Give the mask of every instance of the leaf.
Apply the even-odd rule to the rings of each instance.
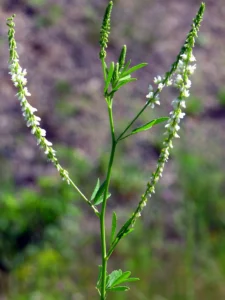
[[[140,280],[139,278],[130,278],[128,277],[132,274],[131,273],[130,271],[128,271],[124,272],[115,282],[114,280],[113,287],[124,282],[132,282]]]
[[[128,280],[128,278],[131,274],[131,272],[129,271],[124,272],[119,278],[116,279],[118,280],[114,281],[113,286],[114,286],[121,283],[122,282],[124,282],[127,278]]]
[[[126,286],[116,286],[118,287],[113,287],[106,290],[113,291],[128,291],[130,288]]]
[[[117,223],[117,217],[115,212],[113,212],[112,219],[112,223],[111,232],[110,241],[111,245],[113,241],[114,240],[116,231]]]
[[[103,193],[95,204],[96,206],[102,203],[104,198],[104,194]],[[108,193],[106,199],[107,200],[111,195],[111,193]]]
[[[138,281],[141,279],[137,278],[129,278],[125,281],[127,282],[131,282]]]
[[[95,197],[96,196],[98,189],[99,191],[100,182],[99,177],[96,184],[96,185],[93,192],[91,196],[91,202]]]
[[[122,73],[126,72],[129,67],[131,63],[131,60],[129,60],[125,65],[123,69],[122,68]]]
[[[158,124],[166,121],[170,118],[168,117],[163,117],[161,118],[155,119],[147,123],[146,124],[139,127],[135,129],[131,132],[131,134],[135,134],[142,131],[145,131]]]
[[[104,181],[101,185],[96,193],[96,194],[93,200],[93,203],[95,206],[101,196],[104,192],[106,181]]]
[[[113,286],[114,282],[119,278],[120,278],[123,273],[122,270],[115,270],[110,274],[108,276],[108,281],[107,288],[111,288],[109,287]]]
[[[126,84],[130,82],[136,81],[138,79],[134,78],[132,78],[128,79],[119,81],[118,85],[113,89],[113,92],[117,91],[119,89]]]
[[[120,78],[118,82],[131,78],[131,75],[126,75],[128,76],[120,77]]]
[[[134,231],[134,228],[131,228],[129,229],[125,232],[124,232],[120,238],[120,239],[126,236],[130,233]]]
[[[147,63],[142,63],[140,64],[139,64],[131,68],[126,71],[123,71],[122,74],[124,76],[128,75],[144,67],[148,65]]]
[[[114,62],[111,62],[107,77],[104,90],[106,92],[109,86],[113,75],[114,69]]]

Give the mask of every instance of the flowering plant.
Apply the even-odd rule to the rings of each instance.
[[[27,100],[31,95],[27,88],[26,69],[22,69],[19,63],[19,57],[16,50],[14,15],[7,19],[9,47],[10,55],[9,62],[10,74],[13,82],[18,91],[16,95],[20,103],[23,116],[26,122],[27,126],[31,128],[31,133],[35,136],[37,143],[44,151],[48,159],[55,166],[63,180],[72,185],[79,194],[88,204],[99,219],[100,225],[101,243],[102,263],[99,267],[99,275],[96,288],[97,288],[101,300],[106,299],[107,292],[126,291],[130,288],[123,284],[140,279],[130,277],[131,273],[127,271],[116,270],[109,274],[107,272],[107,262],[121,239],[134,230],[135,221],[140,217],[149,197],[154,193],[156,184],[162,175],[165,164],[169,158],[170,150],[173,146],[173,138],[179,138],[178,132],[180,128],[180,121],[184,118],[185,114],[183,110],[186,106],[186,100],[190,95],[189,90],[191,86],[190,76],[194,73],[196,66],[195,62],[196,60],[192,52],[203,16],[206,4],[202,3],[196,16],[193,21],[191,29],[175,61],[168,72],[163,76],[158,76],[154,78],[154,82],[157,86],[155,90],[150,84],[146,103],[120,134],[115,133],[113,117],[113,100],[117,91],[125,85],[137,79],[132,77],[132,73],[148,65],[144,62],[130,68],[130,61],[126,61],[126,46],[123,46],[117,62],[106,63],[108,39],[110,32],[111,15],[114,1],[110,1],[106,9],[101,28],[100,35],[100,51],[99,55],[102,65],[104,84],[103,94],[105,99],[108,110],[110,130],[111,134],[111,152],[107,170],[105,180],[101,185],[98,179],[94,190],[90,198],[86,197],[71,179],[69,174],[59,163],[51,142],[46,139],[46,132],[40,125],[41,118],[36,115],[37,109],[31,106]],[[115,211],[112,216],[112,226],[109,244],[106,240],[106,233],[105,218],[107,205],[107,201],[110,196],[109,189],[112,169],[117,145],[123,140],[133,135],[149,129],[162,122],[166,122],[165,129],[165,137],[155,170],[152,174],[140,201],[132,215],[116,233],[117,225],[117,217]],[[132,130],[131,127],[144,111],[148,108],[154,109],[155,105],[160,105],[160,93],[164,88],[171,86],[175,87],[178,91],[178,96],[172,102],[172,110],[168,117],[162,117],[151,121],[143,125]],[[100,204],[100,210],[97,208]]]

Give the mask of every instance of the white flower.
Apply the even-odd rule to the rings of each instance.
[[[184,100],[181,100],[180,102],[180,106],[184,108],[186,108],[186,104]]]
[[[188,70],[190,75],[193,74],[196,68],[196,64],[194,65],[190,65],[187,67],[187,71]]]
[[[181,56],[184,62],[185,61],[187,60],[187,54],[183,53],[185,54],[182,54]]]
[[[24,90],[24,95],[27,96],[31,96],[31,95],[28,90],[27,87],[24,87],[23,92]]]
[[[187,88],[187,89],[191,87],[191,81],[188,79],[186,83],[185,88]]]
[[[159,83],[158,88],[160,92],[163,88],[164,86],[164,84],[160,83]]]
[[[186,98],[190,96],[190,94],[188,90],[184,90],[183,95],[182,93],[183,97],[185,97]]]
[[[180,136],[176,133],[178,132],[174,132],[174,137],[176,138],[180,138]]]
[[[171,79],[169,79],[166,84],[167,86],[171,86],[173,84],[173,80]]]
[[[41,137],[42,136],[46,136],[46,131],[44,129],[40,128],[39,127]]]
[[[161,76],[158,76],[154,78],[154,83],[157,84],[161,83],[163,79],[162,78]]]
[[[192,62],[196,61],[196,60],[195,56],[191,53],[190,62]]]
[[[175,124],[174,129],[177,131],[179,131],[180,127],[178,124]]]
[[[45,144],[48,146],[52,146],[52,143],[46,139],[45,140]],[[53,149],[53,151],[54,151],[54,150]]]
[[[180,119],[184,118],[185,114],[185,112],[184,114],[181,110],[178,114],[178,118],[180,118]]]
[[[150,93],[146,95],[146,99],[147,98],[151,99],[153,97],[154,93],[152,92],[148,92]]]

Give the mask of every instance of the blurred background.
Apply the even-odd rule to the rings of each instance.
[[[98,177],[104,179],[110,147],[110,137],[106,107],[102,94],[102,76],[98,53],[99,30],[107,0],[0,0],[0,7],[0,182],[0,289],[1,299],[26,300],[71,300],[99,299],[94,287],[97,279],[97,266],[100,262],[100,250],[99,227],[97,219],[71,187],[62,182],[56,170],[45,158],[24,122],[8,72],[8,53],[6,20],[12,13],[16,13],[16,36],[21,65],[28,70],[28,88],[32,95],[30,99],[32,105],[37,108],[42,121],[42,127],[47,130],[47,138],[52,141],[63,166],[70,171],[70,175],[86,195],[90,196]],[[133,283],[131,292],[108,295],[108,299],[131,300],[199,300],[225,299],[225,108],[225,9],[224,0],[206,0],[206,12],[194,52],[197,59],[197,70],[192,79],[191,96],[188,100],[185,119],[182,124],[181,137],[176,143],[163,177],[134,232],[120,243],[109,264],[109,269],[131,270],[133,276],[141,278],[140,282]],[[148,86],[156,75],[163,75],[169,68],[178,53],[201,1],[195,0],[116,0],[112,16],[112,31],[107,59],[116,61],[124,43],[128,46],[128,59],[132,59],[132,65],[142,62],[149,62],[148,66],[135,74],[140,80],[127,86],[119,91],[114,101],[116,132],[120,132],[145,103]],[[108,206],[107,223],[110,228],[112,210],[116,212],[122,225],[138,202],[155,167],[163,139],[164,125],[159,125],[151,130],[125,140],[118,148],[112,176],[111,196]],[[154,111],[148,109],[136,124],[140,125],[157,117],[167,115],[171,109],[170,103],[176,95],[173,89],[167,88],[161,96],[161,106]]]

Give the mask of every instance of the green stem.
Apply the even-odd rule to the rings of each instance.
[[[107,197],[109,186],[111,175],[113,162],[117,143],[115,142],[114,128],[112,112],[112,106],[110,105],[109,104],[108,109],[109,116],[112,141],[111,152],[108,167],[106,181],[106,187],[104,192],[104,196],[103,200],[101,213],[100,218],[101,239],[102,255],[102,267],[101,288],[101,294],[100,298],[101,300],[105,300],[106,294],[106,287],[107,267],[107,257],[106,238],[105,217],[106,211]]]
[[[124,130],[119,136],[117,139],[117,142],[123,138],[123,136],[127,131],[139,117],[145,110],[148,106],[149,104],[149,102],[147,102],[144,106],[134,118],[128,125]]]
[[[71,184],[80,195],[91,208],[93,209],[95,214],[99,217],[100,217],[100,212],[99,214],[98,210],[87,198],[80,190],[72,180],[70,177],[69,180]]]

